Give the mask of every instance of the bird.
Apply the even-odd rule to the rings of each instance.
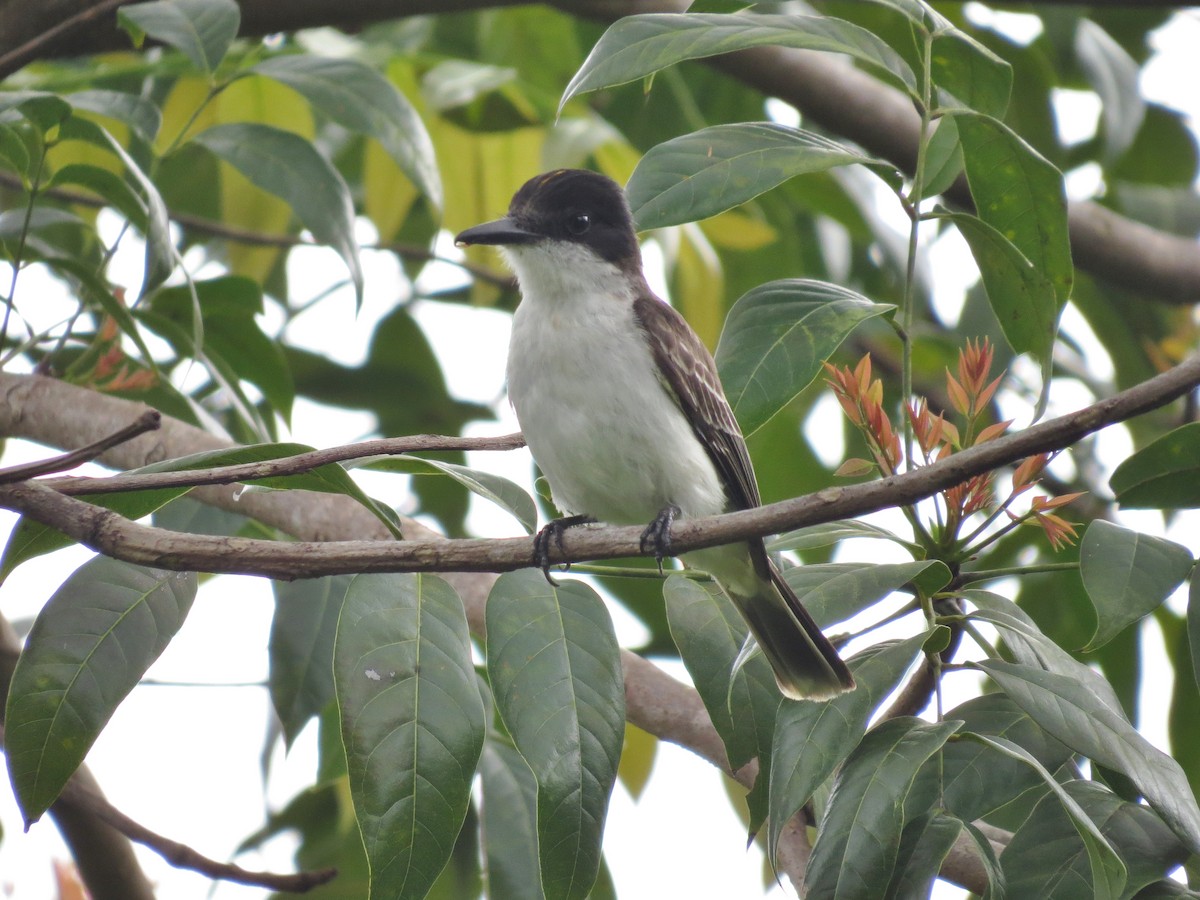
[[[582,169],[557,169],[531,178],[515,193],[506,216],[459,232],[456,245],[495,245],[516,276],[521,297],[514,314],[507,363],[508,396],[531,454],[548,483],[555,506],[566,515],[541,528],[534,542],[534,562],[548,575],[551,543],[562,547],[564,529],[587,523],[647,524],[641,549],[653,548],[660,563],[670,550],[670,527],[677,518],[696,518],[760,506],[761,500],[746,443],[722,387],[712,355],[681,314],[654,293],[647,283],[632,213],[623,188],[605,175]],[[825,700],[855,687],[851,672],[770,558],[760,537],[682,554],[683,564],[711,575],[736,607],[771,666],[780,692],[789,699]]]

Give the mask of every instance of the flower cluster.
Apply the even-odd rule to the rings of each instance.
[[[913,464],[929,465],[967,447],[979,445],[1005,434],[1013,420],[985,424],[993,397],[1005,373],[991,377],[995,349],[987,339],[968,342],[959,354],[956,374],[946,370],[947,397],[960,422],[948,421],[944,413],[933,414],[925,397],[905,405],[912,436],[921,458]],[[972,532],[963,543],[967,543],[1004,512],[1014,525],[1025,521],[1042,529],[1055,550],[1073,542],[1077,535],[1073,525],[1054,512],[1081,495],[1033,496],[1029,512],[1019,516],[1008,510],[1013,500],[1033,487],[1052,456],[1045,454],[1024,460],[1014,472],[1011,492],[1001,504],[996,501],[993,472],[982,473],[940,492],[936,541],[945,547],[957,543],[963,522],[978,512],[988,515],[984,525]],[[853,369],[825,364],[826,380],[848,418],[863,436],[873,459],[848,459],[838,470],[838,475],[855,476],[877,471],[886,476],[898,473],[903,457],[900,438],[884,410],[882,381],[871,377],[871,359],[867,353]]]

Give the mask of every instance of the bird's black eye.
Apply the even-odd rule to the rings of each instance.
[[[567,230],[573,235],[578,236],[587,232],[591,226],[591,219],[589,215],[585,214],[577,214],[570,217],[567,221]]]

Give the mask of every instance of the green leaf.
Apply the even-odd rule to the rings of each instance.
[[[638,230],[666,227],[711,217],[746,202],[796,176],[853,164],[869,166],[887,180],[896,167],[815,133],[766,121],[712,126],[657,144],[643,155],[625,187]]]
[[[536,815],[537,786],[529,767],[516,749],[499,740],[490,740],[485,743],[479,767],[482,791],[482,835],[486,862],[488,900],[539,900],[544,896],[540,888]]]
[[[893,311],[890,305],[873,303],[859,293],[824,282],[802,279],[786,279],[761,285],[740,298],[729,313],[715,356],[727,397],[746,436],[753,434],[791,401],[818,376],[822,365],[861,321]]]
[[[443,205],[442,187],[432,142],[422,119],[405,96],[389,81],[372,68],[350,58],[335,59],[301,55],[273,57],[260,63],[251,70],[275,79],[299,92],[322,113],[347,129],[374,137],[405,174],[437,210]]]
[[[177,254],[171,239],[167,207],[153,182],[121,144],[105,129],[97,123],[75,116],[62,123],[60,134],[63,140],[72,139],[85,141],[109,151],[117,156],[144,195],[146,229],[145,234],[145,260],[140,297],[145,295],[166,280],[174,269]]]
[[[153,143],[161,125],[162,114],[158,106],[146,97],[121,91],[98,89],[91,89],[72,93],[65,97],[73,108],[113,118],[125,124],[146,143]]]
[[[241,483],[283,490],[308,490],[349,495],[369,510],[399,539],[403,537],[394,513],[368,496],[339,463],[329,463],[305,472],[245,480]],[[201,452],[158,462],[130,471],[138,473],[197,470],[273,460],[310,452],[315,448],[299,443],[283,442],[244,445],[218,450]]]
[[[950,189],[963,169],[962,149],[958,137],[958,130],[953,117],[943,117],[937,120],[935,129],[930,137],[926,150],[924,165],[923,196],[934,197]]]
[[[1076,23],[1074,50],[1080,66],[1100,101],[1103,146],[1103,160],[1106,168],[1114,163],[1131,147],[1146,117],[1146,104],[1139,88],[1140,69],[1138,64],[1121,45],[1100,25],[1086,17],[1080,17]]]
[[[1129,722],[1095,696],[1086,684],[1065,676],[999,660],[988,660],[975,664],[999,683],[1003,690],[1045,730],[1068,746],[1099,764],[1122,773],[1132,781],[1167,824],[1192,852],[1200,851],[1200,812],[1185,775],[1177,762],[1154,746],[1135,730]]]
[[[86,163],[70,163],[57,170],[47,184],[48,189],[65,185],[78,185],[96,194],[124,216],[136,227],[144,232],[147,226],[146,208],[142,200],[124,179],[108,169]]]
[[[1146,508],[1169,509],[1200,507],[1200,422],[1193,422],[1162,435],[1123,461],[1112,474],[1109,484],[1121,506],[1125,508]]]
[[[963,823],[957,819],[937,812],[930,812],[906,824],[902,833],[893,875],[884,896],[888,898],[906,898],[929,897],[942,864],[963,830]]]
[[[0,92],[0,114],[15,108],[28,121],[43,133],[60,124],[71,116],[72,112],[70,104],[58,94],[41,91],[28,90],[26,91],[10,91]]]
[[[1200,689],[1200,578],[1194,572],[1189,588],[1187,615],[1187,633],[1194,680]]]
[[[927,634],[923,633],[903,640],[876,644],[847,661],[857,682],[855,690],[840,695],[825,703],[784,703],[779,711],[771,755],[772,761],[769,792],[770,812],[767,848],[770,858],[774,860],[779,838],[788,822],[860,742],[874,709],[894,690],[920,651]]]
[[[1061,805],[1084,844],[1090,865],[1090,895],[1099,900],[1117,900],[1121,897],[1127,876],[1125,865],[1091,818],[1047,769],[1024,748],[1004,738],[981,735],[967,732],[962,735],[964,739],[977,741],[1009,758],[1024,763],[1040,776],[1043,782]],[[1022,857],[1017,870],[1027,870],[1030,859]],[[1015,883],[1009,868],[1008,883],[1011,888]],[[1001,859],[1002,865],[1010,854],[1007,848]],[[1039,892],[1037,896],[1049,896]],[[1042,835],[1042,844],[1047,839]]]
[[[288,582],[272,581],[275,607],[268,645],[270,668],[268,680],[272,703],[281,723],[286,744],[290,747],[309,720],[319,715],[335,697],[333,674],[334,647],[338,618],[352,578],[344,575]]]
[[[356,292],[356,306],[362,306],[363,277],[354,232],[354,209],[349,189],[340,174],[308,141],[294,133],[258,123],[232,123],[213,126],[193,137],[192,141],[204,147],[237,169],[258,187],[281,198],[289,204],[303,224],[319,242],[327,244],[338,252],[349,270]]]
[[[902,831],[907,822],[924,814],[935,799],[935,793],[914,789],[917,776],[926,760],[938,751],[959,726],[958,722],[927,723],[904,716],[886,721],[869,732],[840,769],[814,844],[805,880],[806,898],[878,896],[879,886],[889,884],[894,871]]]
[[[197,581],[194,573],[164,572],[98,556],[75,571],[51,597],[37,617],[13,673],[5,719],[5,749],[10,775],[26,825],[36,821],[56,798],[122,700],[127,696],[181,627],[195,597]]]
[[[1076,897],[1102,895],[1093,886],[1092,862],[1088,850],[1058,798],[1047,795],[1034,809],[1013,836],[1001,859],[1007,870],[1007,884],[1011,896],[1071,900]],[[1121,897],[1142,896],[1138,889],[1161,878],[1187,855],[1171,832],[1154,813],[1142,805],[1124,801],[1099,784],[1085,781],[1069,781],[1061,786],[1065,792],[1089,818],[1120,857],[1126,869],[1126,880]]]
[[[8,162],[17,173],[25,180],[31,175],[29,150],[21,136],[21,132],[16,127],[0,122],[0,158]]]
[[[680,575],[671,575],[662,587],[669,630],[694,684],[725,747],[731,767],[737,769],[757,757],[761,772],[747,800],[750,809],[752,830],[756,830],[767,814],[772,738],[782,700],[768,662],[761,654],[751,657],[735,668],[749,631],[739,613],[715,581],[699,581]]]
[[[146,303],[140,305],[136,315],[173,344],[181,356],[196,354],[193,333],[193,289],[198,300],[202,324],[203,352],[211,362],[220,362],[227,367],[234,383],[245,380],[257,386],[275,411],[287,422],[290,418],[295,390],[285,356],[278,342],[264,333],[256,319],[263,313],[262,289],[254,280],[238,276],[223,276],[186,285],[166,287],[155,292]]]
[[[847,619],[910,584],[927,597],[944,587],[951,580],[951,573],[945,564],[936,560],[922,560],[904,563],[842,563],[796,566],[784,570],[784,577],[822,628]]]
[[[978,742],[955,741],[945,748],[941,762],[945,808],[964,821],[973,821],[986,817],[1027,791],[1039,788],[1042,780],[1023,762],[1009,758],[997,759],[996,755]],[[1046,733],[1004,693],[990,693],[968,700],[947,713],[947,717],[964,721],[964,731],[1003,737],[1023,747],[1048,770],[1056,771],[1072,758],[1070,749]]]
[[[537,783],[537,827],[542,889],[549,898],[585,898],[595,881],[601,861],[600,846],[609,797],[615,781],[624,728],[624,693],[619,649],[605,605],[590,587],[580,582],[565,582],[556,587],[549,585],[540,571],[528,569],[502,574],[490,592],[486,608],[487,666],[497,710]]]
[[[362,467],[382,471],[415,474],[445,474],[474,493],[494,503],[517,519],[527,533],[532,534],[537,525],[537,510],[535,502],[528,492],[511,480],[480,470],[432,459],[406,455],[363,461]]]
[[[1156,609],[1187,577],[1193,566],[1193,557],[1187,548],[1166,539],[1142,534],[1097,518],[1089,525],[1080,545],[1080,572],[1085,589],[1096,610],[1098,621],[1096,630],[1084,651],[1100,648],[1126,627]]]
[[[1011,600],[1000,595],[985,591],[972,590],[963,592],[962,597],[979,609],[969,617],[989,622],[1002,631],[1005,641],[1017,662],[1052,672],[1069,678],[1084,686],[1098,702],[1103,703],[1117,716],[1127,718],[1121,701],[1113,687],[1099,672],[1078,660],[1043,633],[1029,616]]]
[[[353,801],[371,872],[370,900],[424,896],[450,857],[469,805],[471,786],[485,735],[484,709],[471,659],[471,645],[462,603],[449,584],[434,576],[424,575],[358,575],[350,583],[338,623],[334,654],[334,676]]]
[[[21,517],[11,532],[0,562],[0,583],[4,580],[22,563],[76,543],[73,539],[51,527],[26,517]],[[188,488],[174,488],[149,491],[87,495],[79,495],[76,499],[113,511],[131,520],[136,520],[151,513],[172,500],[187,492]]]
[[[951,98],[942,98],[942,105],[963,105],[982,114],[1002,118],[1007,110],[1013,82],[1012,66],[966,33],[950,26],[938,30],[933,37],[930,61],[932,80],[936,87],[949,94]]]
[[[240,9],[234,0],[156,0],[118,9],[118,25],[130,33],[136,46],[140,46],[146,35],[182,51],[198,69],[211,76],[224,57],[237,33],[240,22]]]
[[[916,548],[914,544],[907,542],[891,531],[859,520],[843,519],[790,531],[767,540],[768,552],[800,551],[829,546],[843,540],[858,539],[874,539],[887,540],[908,548]]]
[[[917,95],[916,79],[907,63],[890,46],[867,30],[831,16],[695,14],[645,14],[621,18],[607,29],[567,87],[560,102],[560,110],[575,95],[634,81],[682,61],[696,59],[764,45],[825,51],[849,55]]]
[[[1053,292],[1053,302],[1046,301],[1049,308],[1039,312],[1039,321],[1050,321],[1053,325],[1040,344],[1044,351],[1051,345],[1059,315],[1071,292],[1074,271],[1069,241],[1066,200],[1062,174],[1006,125],[998,120],[984,115],[955,112],[964,159],[964,166],[979,218],[1015,246],[1032,264],[1039,278],[1048,280]],[[1043,354],[1039,359],[1044,375],[1048,375],[1049,358]]]
[[[970,214],[939,212],[935,217],[954,223],[970,248],[979,270],[989,303],[1010,346],[1018,353],[1028,353],[1043,363],[1050,359],[1057,327],[1059,309],[1052,285],[1044,273],[1036,268],[1007,237],[986,222]]]

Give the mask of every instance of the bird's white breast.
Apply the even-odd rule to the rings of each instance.
[[[655,362],[633,314],[633,292],[621,270],[578,246],[544,243],[510,248],[506,253],[520,280],[523,298],[514,317],[507,369],[509,395],[532,454],[549,483],[556,505],[565,512],[590,515],[602,521],[631,524],[650,521],[663,507],[673,503],[687,516],[709,515],[724,510],[725,500],[720,478],[687,421],[659,379]],[[602,286],[620,286],[614,295]]]

